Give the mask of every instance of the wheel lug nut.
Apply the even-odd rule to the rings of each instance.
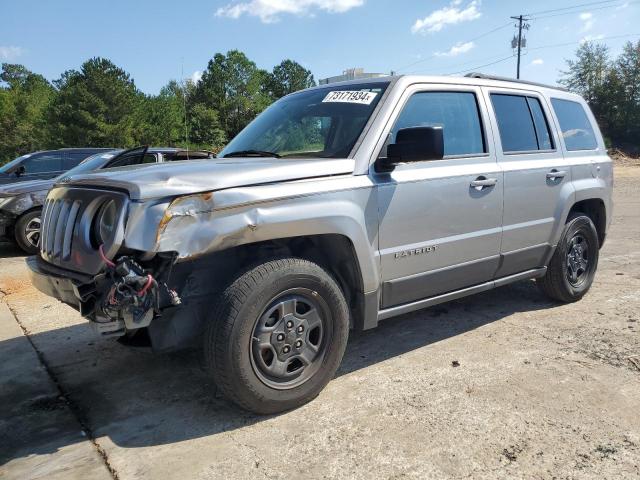
[[[290,329],[293,328],[294,325],[292,321],[291,320],[286,322],[286,327]]]
[[[285,353],[286,354],[290,352],[290,347],[287,345],[285,345],[282,350],[284,354]]]
[[[303,341],[300,340],[296,341],[295,346],[296,348],[300,348],[302,346],[302,342]]]
[[[302,333],[304,331],[304,327],[301,325],[297,327],[297,331],[298,333]]]
[[[281,333],[279,334],[278,334],[276,338],[277,338],[278,341],[283,341],[285,339],[285,335]]]

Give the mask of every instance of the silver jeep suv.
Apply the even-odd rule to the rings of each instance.
[[[612,165],[593,115],[582,98],[558,88],[479,75],[464,78],[403,76],[327,85],[294,93],[274,103],[229,143],[218,159],[115,169],[71,177],[51,190],[44,207],[40,255],[27,260],[35,287],[79,309],[101,335],[118,337],[122,342],[148,342],[156,352],[188,347],[201,347],[209,373],[227,397],[248,410],[266,414],[290,409],[313,399],[332,378],[345,351],[349,329],[370,329],[385,319],[520,280],[535,278],[544,293],[561,302],[577,301],[590,289],[611,216]]]

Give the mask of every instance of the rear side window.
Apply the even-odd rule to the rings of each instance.
[[[470,92],[420,92],[413,95],[408,101],[398,118],[391,133],[391,141],[395,141],[397,131],[403,128],[426,126],[441,126],[443,130],[445,156],[481,154],[486,152],[477,102],[475,94]]]
[[[547,121],[538,98],[517,95],[491,94],[491,100],[496,116],[500,134],[503,152],[507,153],[536,151],[541,150],[549,150],[554,148]]]
[[[577,102],[553,98],[551,102],[559,122],[567,150],[571,151],[582,150],[592,150],[597,148],[597,140],[594,131],[582,105]]]

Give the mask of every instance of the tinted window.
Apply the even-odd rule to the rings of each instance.
[[[498,124],[501,140],[503,152],[513,152],[538,150],[538,144],[535,130],[532,118],[527,101],[526,97],[522,96],[495,94],[491,94],[491,98]]]
[[[75,167],[64,174],[60,178],[78,174],[91,171],[97,169],[101,168],[111,160],[117,154],[122,151],[115,150],[114,151],[103,153],[99,153],[87,158],[80,163],[77,167]]]
[[[91,153],[71,152],[67,152],[66,157],[64,161],[64,170],[67,170],[73,168],[78,165],[86,158],[91,155]]]
[[[25,174],[36,174],[41,173],[54,172],[62,170],[62,154],[58,152],[54,152],[50,153],[45,153],[33,155],[25,160],[22,164],[25,168]]]
[[[466,92],[421,92],[413,95],[408,101],[396,122],[391,133],[391,141],[394,141],[398,130],[403,128],[425,126],[441,126],[443,130],[445,155],[457,155],[480,154],[485,152],[481,123],[475,94]]]
[[[141,163],[156,163],[156,155],[149,153],[145,154],[144,159],[141,158],[140,152],[136,152],[131,154],[123,156],[115,160],[105,168],[110,168],[126,166],[133,165],[137,165]]]
[[[567,150],[571,151],[578,150],[591,150],[597,148],[597,143],[596,136],[582,105],[579,103],[572,101],[556,99],[552,99],[551,102],[558,119]]]
[[[527,100],[533,119],[537,137],[539,150],[549,150],[554,148],[553,145],[550,134],[549,126],[539,101],[537,98],[527,97]]]

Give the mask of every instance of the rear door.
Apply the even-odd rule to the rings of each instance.
[[[491,280],[498,266],[502,217],[502,175],[497,164],[483,98],[478,86],[434,85],[413,85],[404,94],[387,126],[380,155],[386,154],[386,143],[393,142],[399,128],[422,126],[442,126],[444,135],[445,158],[441,160],[401,164],[389,173],[372,172],[378,188],[379,210],[379,251],[382,275],[382,309],[434,296]],[[485,186],[474,183],[482,180]]]
[[[504,216],[500,266],[495,276],[499,278],[543,266],[551,249],[552,235],[563,207],[573,192],[571,181],[571,170],[560,149],[558,135],[545,99],[539,92],[496,88],[484,88],[485,98],[490,107],[490,116],[496,132],[497,157],[504,174]]]

